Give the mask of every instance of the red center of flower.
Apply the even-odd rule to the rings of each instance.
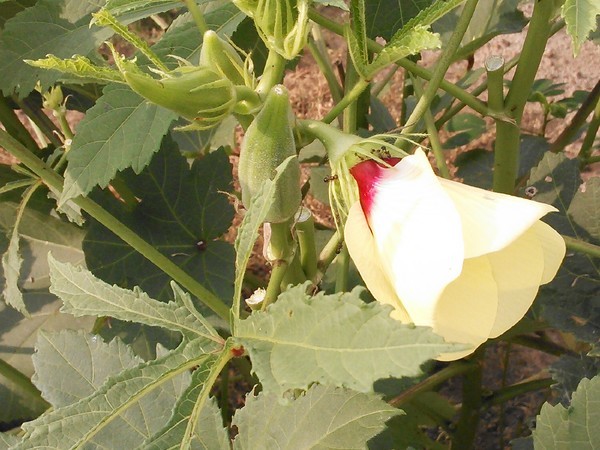
[[[350,172],[355,179],[359,189],[360,201],[363,211],[368,218],[369,216],[374,199],[377,192],[377,181],[384,176],[384,171],[389,169],[386,167],[381,165],[377,162],[373,160],[367,160],[357,164],[350,169]],[[387,158],[383,160],[392,166],[396,165],[400,160],[400,158]]]

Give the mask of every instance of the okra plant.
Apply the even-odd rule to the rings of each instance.
[[[289,449],[503,448],[510,438],[515,448],[600,448],[600,434],[594,420],[600,416],[600,179],[597,174],[600,84],[565,98],[561,85],[536,77],[549,37],[565,28],[576,55],[586,40],[595,38],[600,3],[574,0],[536,0],[528,17],[510,0],[348,0],[4,0],[0,4],[0,147],[14,159],[0,167],[0,250],[2,257],[0,324],[0,448]],[[285,77],[310,53],[327,82],[334,106],[321,117],[303,118],[293,106]],[[524,32],[521,51],[511,61],[494,54],[455,83],[445,77],[452,62],[469,59],[495,35]],[[519,429],[502,430],[506,404],[525,394],[543,394]],[[507,377],[517,347],[539,361],[532,376],[511,382]],[[543,128],[538,136],[523,130],[523,114],[528,101],[543,105]],[[487,131],[495,133],[488,149],[461,147]],[[544,135],[550,120],[564,120],[563,133],[551,140]],[[343,65],[330,60],[327,45],[344,48]],[[500,431],[494,441],[485,435],[494,413]],[[432,66],[421,63],[423,51],[436,54]],[[381,100],[399,78],[394,85],[393,105]],[[483,375],[490,373],[498,383],[490,389]]]

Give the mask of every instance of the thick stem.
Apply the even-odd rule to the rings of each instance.
[[[261,306],[261,309],[264,310],[272,303],[275,301],[281,292],[281,284],[284,278],[289,266],[288,262],[284,260],[277,260],[273,263],[269,281],[269,282],[264,299]]]
[[[181,285],[224,320],[229,320],[229,309],[219,298],[184,271],[175,263],[142,238],[89,198],[80,197],[73,200],[74,202],[96,220],[103,225]],[[41,178],[43,182],[53,190],[60,193],[63,187],[64,179],[26,148],[4,131],[0,129],[0,145]]]
[[[326,80],[333,99],[335,103],[338,103],[341,99],[343,95],[343,90],[337,79],[332,65],[328,57],[327,52],[320,29],[316,24],[311,30],[313,39],[309,39],[308,46],[309,50]]]
[[[321,120],[326,123],[330,123],[340,115],[343,111],[357,100],[360,96],[369,86],[369,82],[365,80],[361,79],[354,85],[351,90],[346,93],[340,102],[335,105]]]
[[[316,280],[317,284],[323,277],[328,268],[338,254],[340,250],[340,246],[342,245],[343,239],[339,231],[337,230],[322,250],[319,256],[318,265],[317,263],[318,271]]]
[[[554,0],[540,0],[535,3],[532,17],[521,53],[520,59],[508,93],[505,100],[505,112],[511,117],[512,121],[497,121],[497,136],[495,146],[495,152],[493,186],[494,191],[510,194],[514,192],[519,167],[520,123],[526,102],[529,95],[551,31],[551,22],[554,11]]]

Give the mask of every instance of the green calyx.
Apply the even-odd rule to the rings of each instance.
[[[228,42],[218,36],[216,32],[209,30],[204,34],[200,57],[200,66],[209,67],[223,77],[229,79],[235,86],[245,86],[254,89],[255,85],[252,62],[248,56],[244,62],[234,47]]]
[[[308,23],[308,12],[311,0],[233,0],[237,7],[252,18],[261,37],[267,46],[278,53],[286,59],[290,60],[296,57],[302,50],[307,42],[309,28]]]
[[[200,129],[209,128],[216,125],[228,116],[232,112],[236,102],[235,89],[231,82],[210,69],[199,67],[184,66],[174,70],[159,80],[138,71],[124,71],[123,74],[129,86],[136,92],[151,102],[171,110],[194,123]]]
[[[270,91],[267,96],[263,107],[246,131],[241,147],[238,171],[242,194],[242,202],[248,208],[253,197],[259,193],[265,181],[273,178],[276,168],[290,156],[294,157],[279,179],[277,189],[277,196],[266,217],[266,222],[279,223],[288,220],[297,212],[301,202],[300,179],[300,170],[293,133],[294,119],[289,102],[287,90],[281,85],[276,85]]]

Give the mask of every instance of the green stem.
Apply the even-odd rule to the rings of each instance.
[[[471,357],[471,361],[475,363],[473,369],[467,372],[463,375],[462,394],[462,403],[460,415],[456,428],[456,432],[452,441],[452,448],[463,450],[467,450],[473,448],[473,444],[476,434],[479,421],[479,413],[482,402],[482,359],[485,349],[480,347]]]
[[[500,405],[515,397],[539,390],[546,389],[556,383],[552,378],[544,378],[520,383],[505,387],[495,392],[482,403],[482,408],[486,410],[494,406]]]
[[[369,82],[360,78],[354,85],[351,90],[346,93],[339,103],[336,104],[321,120],[326,123],[330,123],[342,113],[347,107],[355,102],[360,96],[369,86]]]
[[[439,83],[439,87],[453,96],[482,115],[488,115],[487,105],[465,90],[447,81],[443,80]],[[338,35],[344,36],[343,26],[323,16],[314,9],[309,10],[309,18],[316,23]],[[405,58],[396,62],[397,65],[426,80],[431,80],[432,76],[432,72]],[[367,39],[367,46],[369,51],[376,53],[382,52],[383,46],[371,39]]]
[[[554,10],[554,0],[537,0],[534,5],[534,9],[515,74],[505,101],[505,111],[512,118],[512,121],[496,121],[497,135],[495,145],[494,173],[493,178],[493,191],[510,194],[514,192],[519,167],[520,123],[526,102],[529,95],[551,31],[551,22]]]
[[[583,141],[581,147],[578,157],[580,161],[580,167],[583,168],[588,164],[591,157],[593,149],[593,145],[596,139],[600,125],[600,102],[597,102],[596,107],[594,113],[587,130]]]
[[[26,147],[31,150],[34,151],[39,149],[37,144],[25,127],[18,118],[14,111],[10,106],[6,97],[0,95],[0,121],[8,133],[13,136]]]
[[[22,392],[43,402],[46,403],[37,387],[32,383],[30,379],[18,370],[8,363],[1,359],[0,360],[0,375],[16,385]]]
[[[440,140],[438,131],[435,125],[435,121],[431,111],[428,107],[424,114],[424,118],[431,148],[434,154],[437,166],[441,176],[446,179],[450,179],[450,173],[446,162],[446,158]],[[422,96],[422,86],[420,80],[414,77],[412,77],[413,84],[415,88],[415,92],[417,96]]]
[[[398,70],[399,66],[395,65],[389,69],[385,75],[383,79],[373,84],[371,90],[371,94],[375,97],[379,97],[379,96],[383,90],[391,81]]]
[[[312,33],[313,39],[309,39],[308,46],[309,50],[326,80],[334,102],[337,103],[342,99],[343,91],[338,81],[334,72],[333,67],[328,57],[320,29],[316,24],[312,29]]]
[[[196,0],[184,0],[187,7],[192,16],[201,35],[203,36],[209,29],[204,18],[204,16],[197,3]]]
[[[262,99],[265,97],[272,87],[282,82],[285,66],[285,61],[283,57],[273,50],[269,50],[268,56],[266,61],[264,70],[260,80],[256,88],[256,91]]]
[[[577,132],[585,123],[588,117],[593,111],[598,109],[597,105],[599,104],[600,96],[600,80],[599,80],[584,101],[574,116],[569,124],[551,145],[549,151],[557,153],[565,148],[572,140],[575,136]]]
[[[338,254],[343,241],[341,234],[337,230],[321,251],[317,265],[318,269],[316,280],[317,283],[320,282],[328,268]]]
[[[443,369],[404,391],[399,395],[388,402],[391,406],[398,407],[408,402],[421,393],[430,391],[444,382],[453,377],[467,373],[476,369],[476,364],[470,361],[464,360],[451,363]]]
[[[317,276],[317,260],[315,236],[314,218],[308,209],[302,207],[302,212],[295,226],[300,256],[301,267],[307,279],[312,280]]]
[[[59,138],[60,131],[56,126],[40,108],[30,106],[31,101],[27,99],[22,100],[15,98],[13,99],[28,117],[43,133],[46,139],[56,147],[60,147],[63,143]],[[45,141],[42,145],[46,145]]]
[[[348,251],[345,245],[341,250],[337,256],[336,263],[336,275],[335,292],[346,292],[348,289],[348,285],[349,265],[350,259]]]
[[[261,306],[261,309],[264,310],[272,303],[275,301],[281,292],[281,284],[284,278],[289,266],[288,262],[284,260],[276,260],[273,264],[269,280],[264,299]]]
[[[415,108],[407,121],[407,125],[403,128],[401,134],[409,134],[413,132],[418,123],[430,106],[440,86],[449,67],[453,60],[453,56],[459,47],[470,22],[478,2],[478,0],[467,0],[456,24],[453,32],[435,67],[430,80]]]
[[[503,91],[504,85],[504,81],[503,77],[504,73],[504,60],[501,56],[493,55],[486,59],[485,66],[487,74],[488,102],[489,107],[496,112],[500,112],[504,110],[504,95]]]
[[[509,339],[510,343],[519,345],[540,351],[551,355],[560,357],[566,354],[571,354],[571,351],[551,341],[549,341],[538,336],[514,336]]]
[[[107,228],[168,275],[176,282],[181,285],[224,320],[229,320],[229,308],[216,296],[183,270],[175,263],[142,238],[136,233],[127,227],[99,205],[89,198],[79,197],[73,201],[96,220]],[[26,148],[4,131],[0,129],[0,145],[41,178],[45,184],[58,193],[62,191],[64,179]]]
[[[588,255],[593,257],[600,258],[600,246],[589,243],[569,236],[562,235],[562,236],[566,243],[567,249]]]

